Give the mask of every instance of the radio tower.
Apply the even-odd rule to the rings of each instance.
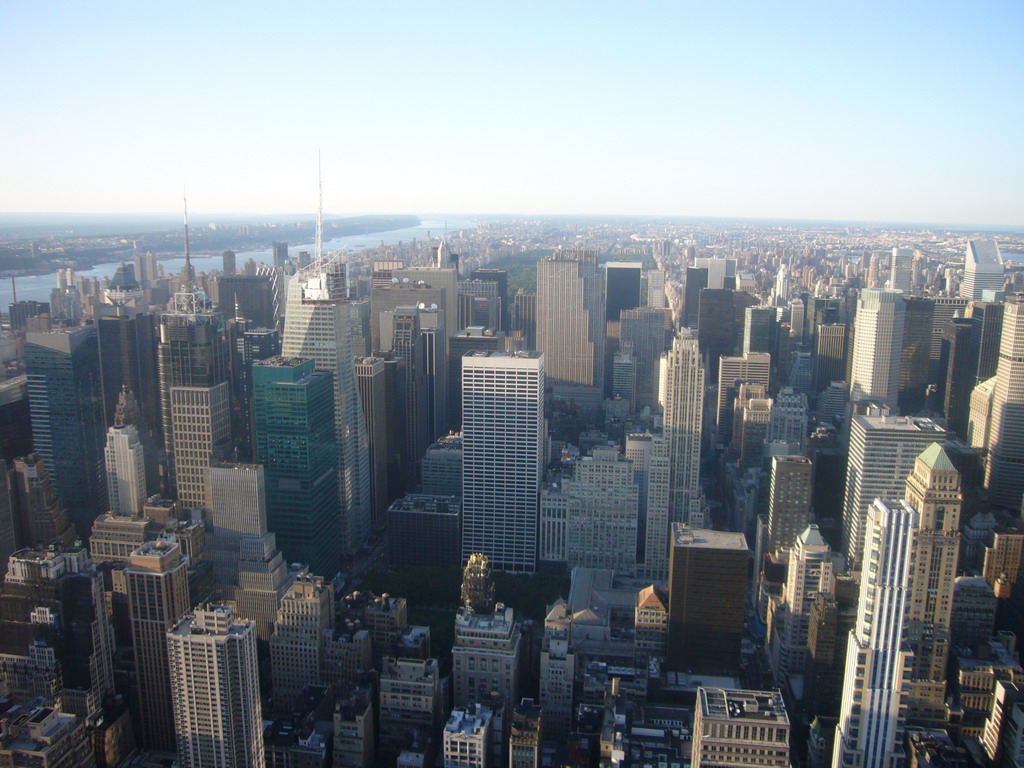
[[[318,149],[318,207],[315,232],[315,263],[322,264],[322,173],[320,152]]]

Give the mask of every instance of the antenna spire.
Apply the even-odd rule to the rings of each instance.
[[[322,176],[321,157],[320,150],[318,150],[318,206],[315,235],[315,261],[318,265],[322,260],[322,238],[323,234],[322,211]]]
[[[187,199],[187,192],[183,186],[184,233],[185,257],[185,263],[183,273],[182,286],[183,290],[191,290],[194,286],[194,275],[192,269],[190,257],[190,248],[188,224]]]

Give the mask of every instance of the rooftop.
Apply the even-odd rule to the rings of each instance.
[[[929,445],[917,458],[923,462],[932,470],[947,471],[956,471],[955,467],[951,461],[940,443],[935,442]]]
[[[789,721],[780,691],[756,691],[701,687],[698,692],[698,702],[701,709],[702,717],[706,718],[753,721],[767,721],[788,725]]]
[[[705,529],[693,529],[681,523],[674,523],[673,528],[673,545],[677,547],[742,551],[747,552],[749,549],[744,534],[737,532],[728,532]]]

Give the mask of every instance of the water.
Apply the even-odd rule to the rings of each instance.
[[[423,220],[419,226],[382,232],[340,237],[324,242],[324,251],[342,250],[348,252],[356,252],[383,244],[391,245],[426,239],[428,231],[435,238],[443,234],[446,222],[442,220]],[[19,300],[49,301],[51,292],[56,286],[55,272],[43,275],[17,277],[17,295]],[[214,254],[191,254],[191,261],[196,273],[222,268],[222,257],[220,252]],[[76,277],[104,279],[112,276],[119,262],[112,262],[98,265],[88,270],[76,271]],[[249,258],[261,263],[272,263],[272,250],[236,251],[236,263],[239,270]],[[184,266],[184,256],[159,260],[165,274],[177,274]],[[5,312],[12,299],[10,279],[0,279],[0,306]],[[475,223],[468,220],[447,220],[447,230],[473,229]],[[312,254],[315,248],[313,243],[289,244],[289,251],[292,256],[304,250]]]

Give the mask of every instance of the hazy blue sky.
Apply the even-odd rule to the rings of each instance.
[[[337,212],[638,213],[1024,224],[1024,4],[1018,0],[963,2],[515,2],[244,2],[4,2],[0,6],[0,211],[174,211],[187,182],[191,209],[202,212],[298,212],[316,208],[316,152],[323,151],[326,211]]]

